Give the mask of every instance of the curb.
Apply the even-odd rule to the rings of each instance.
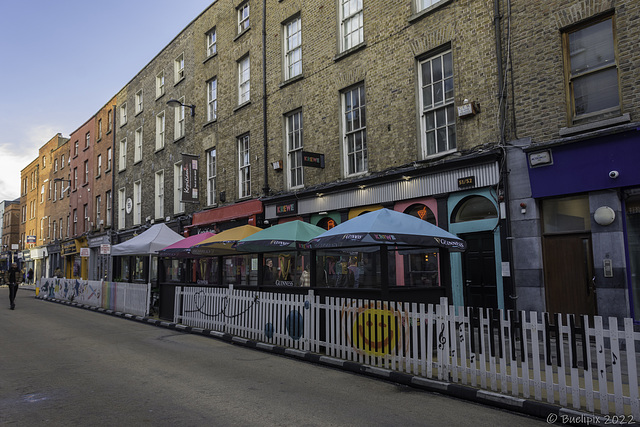
[[[228,343],[270,353],[293,358],[312,363],[407,386],[417,389],[444,395],[522,414],[545,420],[548,424],[584,426],[613,424],[612,419],[618,417],[590,414],[542,402],[503,394],[439,380],[435,380],[395,371],[322,355],[303,350],[293,349],[255,341],[220,332],[116,311],[74,302],[38,296],[37,299],[75,307],[123,318],[155,326],[217,339]],[[640,423],[631,420],[627,425],[640,427]]]

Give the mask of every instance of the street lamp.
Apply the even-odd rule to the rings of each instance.
[[[67,188],[66,189],[62,188],[62,193],[70,189],[71,184],[71,180],[69,179],[58,178],[54,178],[53,181],[54,182],[68,182],[69,184]]]
[[[183,103],[178,100],[174,99],[170,99],[166,104],[171,107],[187,107],[191,109],[191,116],[194,117],[195,113],[195,105],[188,105]]]

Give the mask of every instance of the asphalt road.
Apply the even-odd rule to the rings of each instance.
[[[99,425],[138,426],[395,426],[546,426],[544,421],[484,406],[243,347],[203,336],[190,334],[33,298],[35,292],[21,289],[18,293],[15,311],[9,310],[8,287],[0,287],[0,425],[19,426],[76,426]]]

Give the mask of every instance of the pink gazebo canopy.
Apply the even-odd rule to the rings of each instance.
[[[215,235],[215,233],[207,232],[187,237],[160,250],[159,253],[160,256],[186,256],[190,255],[191,251],[190,252],[191,247],[199,243],[204,240],[209,238]]]

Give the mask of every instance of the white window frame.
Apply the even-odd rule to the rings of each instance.
[[[120,110],[120,124],[121,126],[127,123],[127,103],[125,102],[121,105]]]
[[[98,227],[100,226],[101,216],[101,195],[97,195],[95,199],[95,226]]]
[[[126,195],[125,188],[120,188],[118,191],[118,229],[125,229],[126,211]]]
[[[106,200],[105,201],[106,205],[105,206],[106,220],[105,222],[107,226],[111,226],[111,208],[112,194],[111,190],[109,190],[105,192],[105,196]]]
[[[98,130],[97,141],[100,141],[102,138],[102,118],[101,118],[99,119],[98,120]]]
[[[165,91],[165,81],[164,70],[161,70],[156,76],[156,99],[159,98],[164,95]]]
[[[361,83],[342,92],[342,120],[344,172],[345,176],[352,176],[364,174],[368,171],[368,154],[367,139],[366,116],[366,109],[365,86]],[[356,142],[359,138],[360,143]]]
[[[182,183],[182,176],[183,172],[182,167],[182,163],[181,161],[174,164],[174,204],[173,208],[174,210],[174,214],[184,213],[185,209],[185,203],[181,203]]]
[[[250,136],[248,133],[237,138],[238,156],[238,166],[239,178],[238,182],[239,186],[239,198],[246,198],[251,196],[251,170],[250,147]]]
[[[90,161],[86,160],[84,162],[84,183],[82,184],[88,184],[89,182],[89,162]]]
[[[216,204],[216,188],[217,166],[217,156],[216,149],[215,147],[207,151],[207,205],[211,206]]]
[[[301,20],[300,16],[298,16],[283,24],[284,44],[283,52],[284,56],[284,80],[288,80],[302,74],[302,70],[301,25]]]
[[[120,142],[119,149],[119,171],[122,171],[126,169],[127,155],[127,138],[123,138]]]
[[[142,201],[142,180],[138,180],[134,182],[133,191],[133,225],[140,225],[142,222],[142,205],[141,207]]]
[[[85,148],[88,148],[90,145],[90,132],[87,132],[85,136]]]
[[[174,61],[174,79],[176,85],[179,81],[180,81],[185,78],[185,66],[184,53],[183,51]]]
[[[207,121],[213,121],[217,119],[217,78],[213,78],[207,82]]]
[[[181,105],[174,108],[174,140],[177,140],[185,136],[185,105]],[[184,104],[186,98],[182,97],[177,100],[182,104]]]
[[[77,236],[78,233],[77,232],[78,220],[77,209],[73,209],[73,235],[76,236]]]
[[[111,132],[113,128],[113,110],[111,109],[109,109],[107,113],[108,119],[108,126],[107,133]]]
[[[238,34],[242,33],[250,28],[250,19],[249,21],[250,15],[249,3],[248,1],[238,6],[237,10],[238,14]]]
[[[300,188],[304,186],[304,176],[302,164],[303,136],[302,110],[299,110],[289,114],[285,117],[286,139],[285,144],[287,152],[287,184],[289,189]]]
[[[363,0],[340,0],[340,33],[341,41],[340,43],[341,51],[346,51],[364,43],[364,37],[363,6]]]
[[[454,80],[452,50],[447,50],[423,59],[418,62],[419,100],[422,158],[438,156],[456,151],[456,111],[454,103]],[[430,76],[425,79],[425,75]]]
[[[113,148],[109,147],[107,149],[107,166],[105,171],[110,171],[112,166],[112,149]]]
[[[135,114],[140,114],[143,110],[143,89],[140,89],[135,95]]]
[[[415,1],[416,13],[417,13],[430,8],[444,1],[445,0],[417,0]]]
[[[134,140],[134,164],[139,162],[142,161],[143,136],[143,129],[144,128],[140,127],[135,131]]]
[[[250,101],[250,59],[249,55],[247,55],[238,61],[238,105],[241,105]]]
[[[101,176],[102,172],[102,155],[100,154],[99,153],[96,159],[97,159],[97,177]]]
[[[164,170],[160,170],[155,173],[155,202],[154,207],[155,219],[160,219],[164,218]]]
[[[216,54],[217,52],[217,40],[216,27],[215,27],[206,33],[206,48],[207,56],[210,57]]]
[[[165,128],[166,130],[165,121],[165,112],[164,110],[156,115],[156,137],[155,150],[158,151],[164,148],[165,144]]]

